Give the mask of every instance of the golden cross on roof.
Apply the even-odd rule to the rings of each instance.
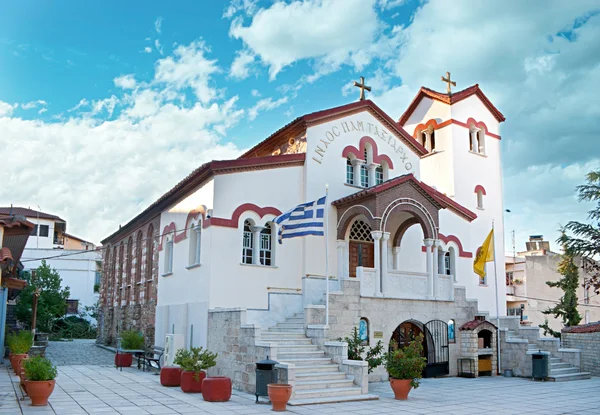
[[[446,72],[446,77],[442,76],[441,79],[442,81],[447,83],[447,92],[450,97],[451,93],[452,95],[451,86],[456,86],[456,82],[455,81],[451,81],[450,72]]]
[[[360,83],[355,81],[354,84],[354,86],[359,87],[361,90],[359,100],[365,100],[365,90],[371,92],[371,87],[365,85],[365,78],[361,76],[360,79]]]

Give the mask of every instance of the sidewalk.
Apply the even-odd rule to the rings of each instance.
[[[588,415],[600,413],[600,378],[562,383],[546,382],[534,382],[523,378],[483,377],[475,379],[453,378],[425,379],[417,390],[412,391],[408,401],[395,401],[388,382],[370,384],[370,392],[380,395],[380,399],[376,401],[355,402],[297,407],[288,407],[288,412],[298,414],[339,414],[349,415],[368,414],[449,414],[472,415],[485,413],[500,414],[539,414],[552,415],[567,414]],[[92,414],[102,415],[175,414],[271,414],[271,404],[255,404],[255,396],[236,391],[229,402],[217,403],[205,402],[200,394],[185,394],[178,388],[162,387],[156,374],[131,368],[125,369],[121,372],[110,366],[60,366],[56,386],[47,407],[32,407],[28,398],[18,402],[17,393],[20,398],[17,379],[6,360],[0,367],[0,415],[17,415],[48,414],[69,415]]]

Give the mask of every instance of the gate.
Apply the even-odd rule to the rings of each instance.
[[[439,320],[431,320],[424,325],[424,341],[427,345],[427,364],[424,373],[425,378],[440,376],[449,374],[449,358],[448,335],[448,326],[446,322]]]

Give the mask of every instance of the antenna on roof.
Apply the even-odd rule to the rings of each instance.
[[[10,211],[9,212],[9,216],[12,217],[13,215],[13,204],[11,203]]]

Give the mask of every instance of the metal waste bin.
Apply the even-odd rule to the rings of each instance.
[[[532,375],[533,379],[540,379],[545,380],[548,376],[549,354],[540,352],[532,354]]]
[[[268,389],[267,385],[273,383],[277,383],[278,377],[278,373],[274,366],[280,362],[270,360],[267,355],[267,359],[260,361],[256,362],[256,403],[258,403],[258,396],[268,396]]]

